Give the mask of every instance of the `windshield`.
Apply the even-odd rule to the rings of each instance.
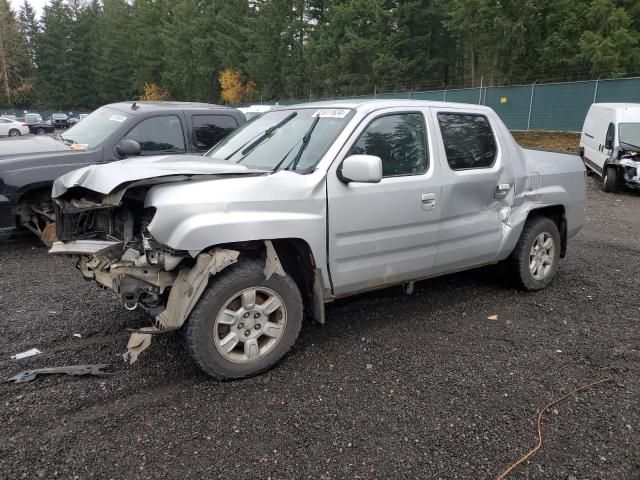
[[[354,110],[348,109],[322,108],[299,108],[266,112],[245,124],[212,148],[206,155],[213,158],[223,159],[255,168],[274,170],[286,169],[294,171],[309,171],[316,165],[351,118]]]
[[[123,112],[111,109],[107,107],[103,107],[90,114],[80,122],[76,123],[73,127],[66,131],[61,136],[64,140],[71,143],[87,145],[87,148],[92,148],[99,145],[125,122],[130,116]]]
[[[628,144],[636,147],[640,147],[640,123],[619,123],[619,142]]]

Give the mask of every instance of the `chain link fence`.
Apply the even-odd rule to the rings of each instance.
[[[629,102],[640,103],[640,77],[615,79],[603,79],[571,82],[539,83],[525,85],[493,86],[436,90],[374,93],[370,95],[328,97],[313,99],[287,99],[263,103],[268,104],[288,105],[320,100],[393,98],[400,99],[414,99],[479,104],[489,106],[498,113],[510,130],[535,130],[580,132],[589,107],[593,102]],[[0,106],[0,115],[7,114],[24,117],[25,109]],[[31,112],[40,113],[44,119],[61,110],[49,108],[34,108]],[[61,111],[76,116],[80,112]]]
[[[498,113],[510,130],[535,130],[580,132],[590,104],[597,102],[629,102],[640,103],[640,77],[618,79],[603,79],[583,81],[504,86],[494,86],[426,91],[420,91],[377,93],[370,95],[339,97],[328,97],[317,99],[293,100],[284,100],[264,103],[271,104],[287,105],[312,101],[346,99],[386,99],[390,98],[456,102],[485,105],[490,107]]]

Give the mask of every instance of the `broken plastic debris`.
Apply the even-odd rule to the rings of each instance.
[[[71,336],[79,338],[83,337],[80,335],[82,334],[77,333],[75,333]]]
[[[42,352],[36,348],[32,348],[32,349],[22,352],[12,356],[10,357],[14,360],[18,360],[21,359],[26,358],[40,354]]]
[[[39,375],[64,374],[71,376],[89,375],[98,376],[107,376],[111,375],[103,370],[110,365],[106,364],[97,364],[95,365],[82,365],[44,368],[27,371],[22,372],[7,380],[7,382],[11,381],[18,383],[28,382],[34,380]]]
[[[491,320],[495,321],[498,320],[498,315],[493,315],[491,316],[486,317],[488,318],[486,319]]]
[[[142,333],[136,332],[132,333],[128,341],[127,350],[123,355],[123,359],[130,364],[132,364],[136,362],[140,354],[150,346],[152,337],[151,332],[155,332],[159,330],[155,327],[145,327],[140,329],[140,331],[145,331],[151,333]]]

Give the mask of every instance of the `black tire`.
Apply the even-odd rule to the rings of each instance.
[[[8,131],[10,137],[11,136],[20,136],[21,134],[19,130],[15,129],[12,129]]]
[[[614,166],[607,166],[604,170],[602,178],[603,191],[610,193],[614,193],[617,191],[618,183],[618,169]]]
[[[299,289],[291,276],[274,274],[267,280],[263,272],[265,264],[264,260],[246,259],[230,266],[210,279],[209,283],[187,321],[185,335],[187,350],[203,371],[219,380],[237,379],[256,375],[274,366],[290,349],[297,339],[303,319],[303,302]],[[228,300],[246,288],[265,287],[275,292],[281,297],[286,309],[286,323],[279,339],[273,348],[249,363],[234,363],[222,355],[215,343],[214,335],[219,335],[214,329],[216,317]]]
[[[561,242],[559,230],[555,222],[547,217],[539,216],[535,216],[527,220],[515,249],[507,260],[506,264],[513,279],[519,288],[528,291],[535,291],[545,288],[553,279],[557,271],[560,256]],[[549,233],[553,240],[554,251],[552,264],[550,269],[543,279],[536,279],[532,273],[530,267],[530,255],[535,241],[543,233]]]
[[[36,134],[41,135],[42,135],[46,134],[46,130],[44,128],[40,127],[41,128],[37,128],[36,133]]]

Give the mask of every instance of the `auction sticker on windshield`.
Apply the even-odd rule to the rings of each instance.
[[[120,115],[111,115],[108,120],[117,122],[121,123],[125,121],[127,118],[127,117]]]
[[[349,114],[350,110],[348,109],[322,109],[316,111],[311,117],[330,118],[345,118]]]

